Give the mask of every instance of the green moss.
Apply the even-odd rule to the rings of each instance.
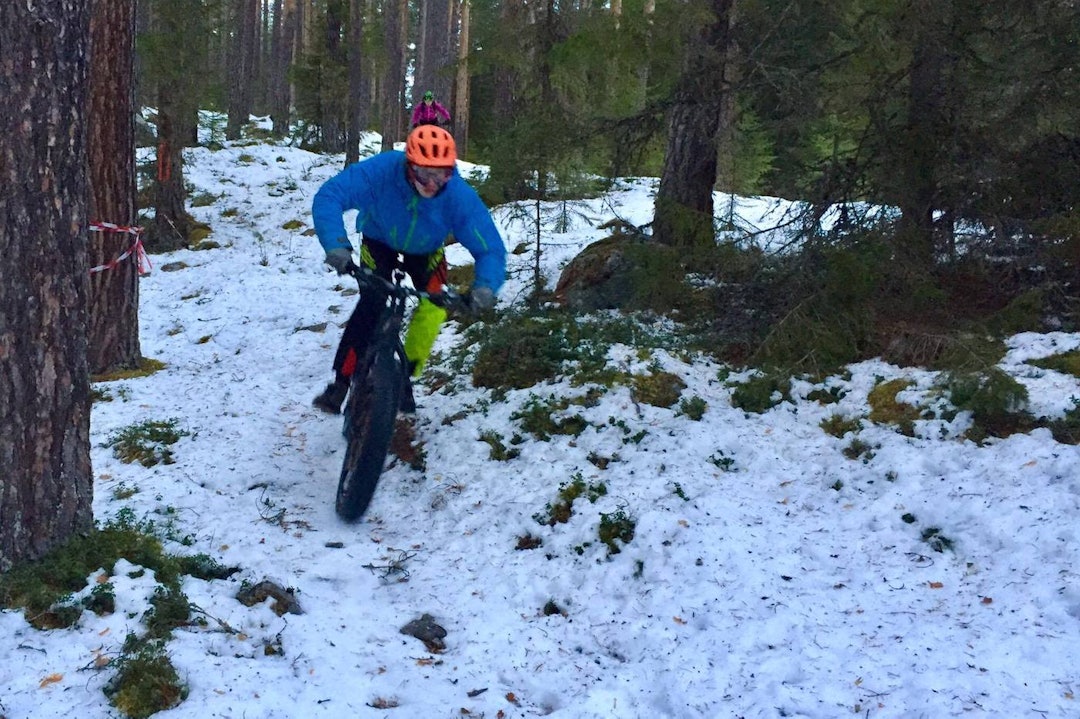
[[[106,382],[127,379],[139,378],[149,376],[163,369],[167,366],[164,362],[146,357],[139,357],[137,368],[118,369],[108,372],[92,376],[91,382]]]
[[[287,230],[293,230],[298,229],[304,226],[306,224],[302,221],[297,219],[293,219],[286,222],[281,225],[282,229]]]
[[[686,386],[685,382],[675,374],[664,372],[658,372],[648,375],[635,375],[632,381],[631,390],[631,395],[635,401],[659,407],[671,407],[678,401],[681,393]]]
[[[149,420],[126,427],[114,433],[102,446],[112,447],[114,455],[123,462],[128,463],[138,462],[147,468],[160,463],[169,465],[174,462],[172,452],[167,446],[177,443],[180,438],[190,433],[177,428],[175,419],[165,421]]]
[[[910,380],[900,378],[878,383],[868,394],[868,402],[870,406],[869,420],[878,424],[887,424],[897,426],[903,434],[910,436],[914,434],[914,421],[920,417],[920,409],[907,403],[896,401],[897,394],[913,384]]]

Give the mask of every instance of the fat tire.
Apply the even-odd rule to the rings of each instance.
[[[347,445],[338,487],[335,506],[338,515],[347,522],[355,522],[364,514],[372,499],[386,459],[392,437],[401,396],[403,370],[392,345],[378,350],[364,378],[355,378],[346,407],[346,423],[345,430]]]

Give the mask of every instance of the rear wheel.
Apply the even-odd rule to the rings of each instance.
[[[354,376],[346,406],[346,432],[347,446],[336,497],[336,511],[341,518],[350,522],[358,520],[366,510],[372,498],[380,475],[383,469],[393,433],[402,390],[402,368],[392,346],[379,349],[364,377]]]

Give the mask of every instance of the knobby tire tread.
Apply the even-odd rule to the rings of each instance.
[[[339,483],[336,501],[336,511],[341,518],[349,522],[357,521],[364,513],[372,500],[393,437],[402,388],[402,369],[393,347],[388,345],[378,351],[365,378],[355,383],[348,400],[346,425],[347,447]]]

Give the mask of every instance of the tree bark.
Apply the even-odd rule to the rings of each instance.
[[[130,226],[135,222],[134,101],[133,80],[135,0],[93,0],[93,15],[91,21],[92,66],[90,71],[89,154],[90,178],[89,215],[91,222]],[[91,267],[108,267],[90,274],[88,325],[88,365],[92,375],[116,369],[131,369],[138,366],[141,356],[138,330],[139,254],[134,251],[124,260],[111,264],[132,248],[137,236],[127,232],[102,230],[89,234],[89,263]]]
[[[653,238],[662,244],[681,247],[710,246],[716,241],[713,226],[713,189],[717,174],[717,141],[724,95],[732,90],[724,84],[726,63],[732,38],[731,23],[736,0],[711,0],[712,17],[696,34],[687,48],[687,58],[676,87],[675,99],[670,114],[667,150],[655,204]]]
[[[451,21],[452,13],[450,0],[426,0],[422,5],[417,52],[416,71],[416,79],[413,89],[413,106],[420,101],[424,92],[431,89],[437,101],[453,106],[451,94],[453,83],[451,68],[454,56],[450,49]]]
[[[0,2],[0,84],[4,89],[0,143],[0,258],[0,360],[0,572],[16,563],[36,559],[74,534],[92,529],[92,478],[89,449],[90,407],[85,328],[88,293],[86,109],[88,105],[91,0],[38,0],[37,2]]]
[[[460,10],[458,14],[457,59],[458,63],[455,82],[453,123],[454,127],[454,134],[459,155],[464,156],[468,152],[469,127],[470,80],[468,58],[470,50],[470,0],[460,0],[459,4]]]
[[[242,126],[248,122],[252,111],[257,74],[257,68],[259,25],[259,0],[235,0],[235,17],[234,36],[231,56],[232,60],[227,72],[230,81],[229,86],[228,120],[226,130],[226,138],[230,140],[239,140]]]
[[[348,119],[346,131],[346,151],[345,162],[346,166],[359,160],[359,142],[361,134],[367,123],[367,102],[368,84],[363,69],[364,31],[365,19],[367,11],[366,0],[349,0],[349,22],[347,55],[348,73]]]
[[[935,253],[935,230],[934,213],[940,200],[938,193],[942,164],[941,149],[948,144],[950,126],[948,102],[949,89],[947,41],[951,19],[952,0],[915,0],[912,5],[915,36],[909,71],[908,119],[905,130],[906,140],[899,162],[905,181],[899,202],[901,213],[899,237],[903,253],[917,271],[928,272],[933,268]]]
[[[151,229],[147,234],[146,243],[149,252],[169,252],[186,247],[193,224],[193,220],[186,210],[182,150],[184,143],[179,120],[182,116],[170,87],[161,85],[158,92],[157,132],[158,137],[155,191],[155,215]]]
[[[394,143],[404,140],[406,121],[404,110],[404,95],[408,30],[408,0],[385,0],[384,21],[384,39],[387,56],[387,63],[382,85],[381,113],[382,143],[381,149],[385,151],[393,148]]]

